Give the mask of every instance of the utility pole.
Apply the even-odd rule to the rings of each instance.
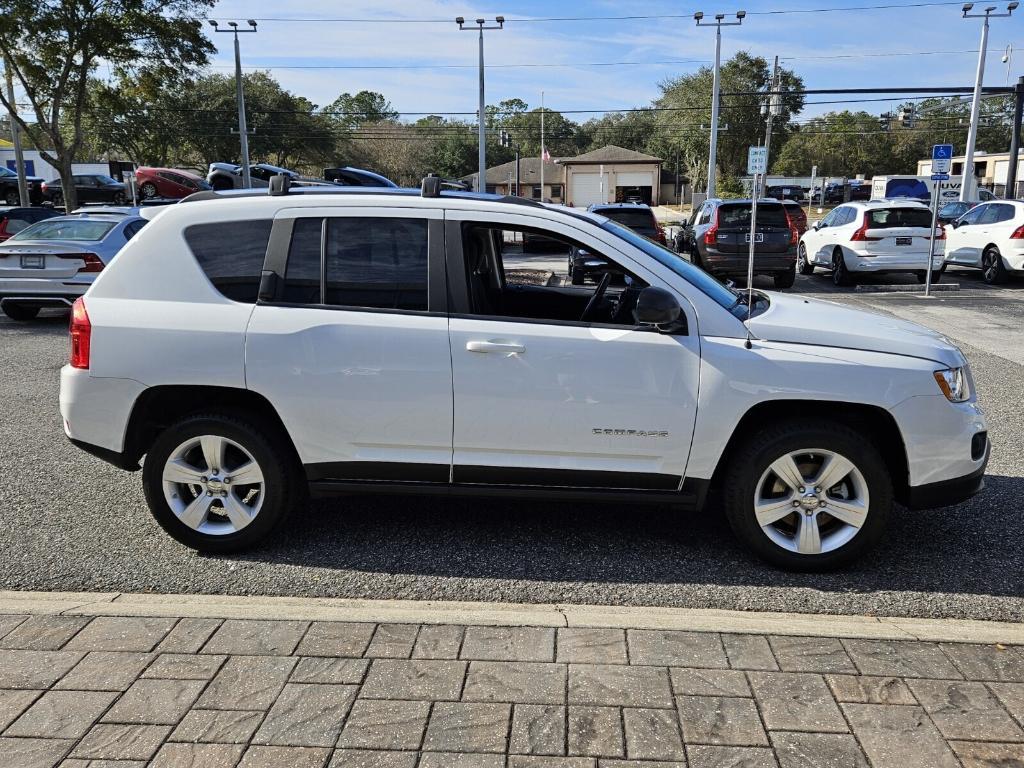
[[[716,30],[715,63],[713,73],[713,84],[708,174],[707,193],[708,198],[715,198],[718,126],[719,116],[720,85],[721,26],[740,26],[747,12],[738,10],[735,22],[724,22],[725,14],[716,14],[714,23],[709,22],[703,23],[704,13],[699,11],[693,15],[697,26],[714,26]]]
[[[477,192],[486,192],[486,130],[485,99],[484,30],[496,30],[503,29],[504,21],[504,16],[498,16],[494,19],[498,26],[485,26],[486,22],[485,18],[478,18],[474,22],[479,33],[479,90],[478,151],[478,175]],[[465,27],[465,18],[460,16],[455,18],[460,30],[473,31],[473,27]]]
[[[236,98],[238,109],[238,130],[240,138],[243,184],[244,188],[252,188],[249,156],[248,137],[242,78],[240,54],[239,33],[255,33],[257,29],[257,21],[248,18],[247,22],[251,29],[239,29],[238,23],[234,21],[227,22],[231,30],[219,30],[217,20],[209,20],[209,24],[213,27],[215,32],[233,33],[234,37],[234,48],[236,83]]]
[[[960,201],[970,201],[976,198],[974,164],[974,158],[978,129],[982,85],[984,73],[988,39],[990,18],[1010,17],[1020,2],[1010,2],[1005,13],[994,13],[996,6],[986,7],[982,13],[972,14],[974,3],[965,3],[962,8],[962,18],[983,18],[978,62],[971,109],[971,115],[964,161]]]
[[[545,186],[544,177],[544,165],[546,161],[546,152],[544,140],[544,115],[545,111],[544,102],[544,90],[541,93],[541,119],[540,123],[541,135],[540,177],[541,199],[543,203]],[[565,198],[565,190],[563,190],[563,203]]]
[[[768,186],[766,181],[768,166],[770,162],[770,149],[774,116],[781,113],[781,96],[779,92],[780,81],[779,58],[776,54],[775,58],[770,90],[771,90],[767,105],[767,120],[765,144],[765,173],[762,177],[764,187]],[[756,198],[761,195],[761,190],[753,189]]]
[[[1024,77],[1020,77],[1015,87],[1015,102],[1013,120],[1011,124],[1011,133],[1007,177],[1004,193],[1004,198],[1014,200],[1017,196],[1017,183],[1018,157],[1020,149],[1021,125],[1022,117],[1024,117]]]
[[[502,147],[513,149],[515,153],[514,196],[520,196],[520,146],[513,142],[510,134],[506,130],[502,129],[499,134],[499,142]],[[542,199],[543,197],[543,186],[542,188]]]
[[[24,207],[30,206],[31,202],[29,198],[21,139],[21,129],[16,117],[17,109],[14,93],[12,68],[9,60],[5,58],[5,72],[7,96],[10,107],[9,120],[14,148],[18,181],[18,189],[20,205]]]

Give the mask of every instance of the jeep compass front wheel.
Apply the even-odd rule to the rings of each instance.
[[[247,421],[224,415],[211,414],[190,417],[167,429],[156,439],[144,462],[143,481],[147,502],[155,518],[168,533],[186,546],[205,552],[228,552],[250,547],[263,538],[282,521],[288,511],[294,480],[289,469],[293,464],[275,449],[274,443],[260,427]]]
[[[852,561],[879,540],[892,504],[892,483],[884,462],[871,441],[841,423],[801,422],[775,425],[761,431],[735,453],[725,481],[726,512],[737,537],[768,562],[787,569],[813,571],[836,568]]]

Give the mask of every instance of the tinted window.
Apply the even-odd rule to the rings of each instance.
[[[125,238],[129,240],[142,229],[146,222],[143,220],[139,220],[128,223],[125,227],[124,232]]]
[[[270,219],[226,222],[193,225],[185,229],[184,236],[194,256],[208,278],[223,295],[236,301],[254,303],[257,298],[260,278],[272,226]]]
[[[323,218],[301,218],[295,220],[288,255],[283,300],[288,302],[307,303],[323,303],[320,288],[321,266],[321,243]]]
[[[706,224],[710,222],[711,214],[713,207],[710,205],[705,205],[701,211],[699,223],[700,225]]]
[[[362,217],[338,217],[328,219],[324,252],[326,276],[323,303],[342,306],[385,309],[427,310],[427,222],[421,219]],[[294,226],[285,279],[284,301],[321,304],[321,238],[323,227],[321,219],[297,219]]]
[[[867,212],[869,219],[869,228],[874,229],[904,227],[910,227],[931,228],[931,212],[923,208],[885,208],[883,209],[874,209]]]
[[[21,231],[28,227],[30,223],[27,219],[27,217],[19,216],[15,217],[8,217],[4,228],[7,234],[12,235]]]
[[[726,203],[719,207],[718,223],[720,228],[726,229],[737,228],[744,228],[749,229],[751,221],[751,203]],[[773,203],[758,203],[757,221],[758,227],[779,227],[788,229],[789,221],[781,204]]]
[[[426,311],[427,307],[427,223],[424,219],[361,217],[337,217],[328,220],[325,254],[326,264],[326,303],[345,306]]]
[[[600,209],[596,212],[618,223],[644,233],[655,231],[655,223],[653,215],[650,211],[610,208],[608,209]]]
[[[993,224],[1011,220],[1014,215],[1014,208],[1006,204],[992,204],[987,206],[987,210],[978,223],[985,224]]]

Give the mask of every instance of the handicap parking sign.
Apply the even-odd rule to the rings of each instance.
[[[949,174],[951,169],[951,162],[953,154],[953,146],[950,144],[938,144],[933,146],[932,157],[932,174]]]

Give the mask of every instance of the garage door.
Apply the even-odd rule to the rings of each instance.
[[[572,177],[570,202],[574,207],[584,208],[591,204],[607,202],[602,195],[600,173],[574,173]]]
[[[653,186],[653,174],[648,171],[646,172],[621,172],[616,174],[615,179],[616,186],[623,187],[649,187]]]

